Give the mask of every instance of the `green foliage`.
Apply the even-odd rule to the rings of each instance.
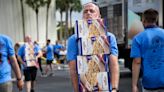
[[[26,4],[30,6],[33,10],[37,10],[41,7],[45,6],[46,4],[50,2],[50,0],[26,0]]]
[[[80,12],[82,9],[81,1],[79,0],[72,0],[72,2],[70,6],[70,12],[74,11],[77,12],[75,11]]]

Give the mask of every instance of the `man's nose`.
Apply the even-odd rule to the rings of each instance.
[[[89,10],[88,9],[87,14],[91,14],[91,11]]]

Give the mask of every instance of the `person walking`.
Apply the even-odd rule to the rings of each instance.
[[[164,29],[161,28],[157,26],[158,17],[158,13],[156,10],[152,9],[148,9],[144,11],[142,17],[142,22],[145,28],[144,31],[138,34],[133,38],[131,50],[131,57],[133,58],[132,71],[132,92],[139,92],[139,90],[137,86],[138,81],[140,72],[140,68],[142,72],[141,80],[142,78],[142,82],[143,92],[164,92]]]
[[[16,59],[15,54],[14,48],[11,40],[8,36],[0,34],[0,91],[3,92],[12,92],[12,88],[13,88],[12,84],[11,71],[11,65],[13,69],[17,79],[17,87],[20,89],[18,90],[22,90],[24,83],[22,79],[22,77],[20,69]],[[9,58],[10,61],[8,61],[8,56]]]
[[[38,58],[42,56],[42,54],[40,48],[39,48],[35,45],[34,45],[30,36],[26,36],[25,39],[25,44],[20,47],[18,51],[18,55],[19,63],[20,61],[23,66],[23,70],[25,78],[26,90],[26,92],[34,92],[35,83],[37,72],[38,65],[37,62]]]
[[[77,38],[75,34],[70,37],[69,37],[68,41],[67,54],[67,59],[70,70],[69,69],[70,73],[70,74],[74,90],[74,92],[79,92],[78,83],[78,77],[76,67],[76,63],[78,52],[78,47]],[[114,35],[112,33],[108,32],[107,35],[110,36],[111,40],[110,38],[110,44],[111,54],[109,55],[110,61],[110,65],[109,65],[111,75],[110,79],[111,77],[112,92],[116,92],[118,91],[119,77],[119,72],[118,55],[118,51],[117,46],[116,39]],[[89,3],[88,3],[84,5],[83,14],[83,18],[84,20],[95,19],[100,19],[101,17],[99,7],[95,4],[91,2]]]
[[[47,62],[45,76],[49,75],[48,74],[48,70],[49,71],[48,67],[49,67],[51,72],[50,73],[52,76],[53,74],[53,68],[52,63],[54,59],[53,45],[51,44],[51,40],[49,39],[48,38],[45,50],[46,56],[46,62]]]
[[[37,59],[39,65],[39,69],[41,73],[41,76],[43,76],[44,72],[43,74],[42,62],[41,57],[38,57],[38,61]],[[37,48],[41,49],[41,48],[36,40],[35,42],[34,40],[34,46],[35,46],[34,50],[37,50]]]

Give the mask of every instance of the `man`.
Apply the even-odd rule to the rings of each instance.
[[[40,48],[37,47],[39,46],[34,45],[32,41],[30,36],[26,36],[25,39],[25,44],[20,47],[18,51],[18,55],[19,63],[20,61],[22,65],[23,63],[23,70],[25,78],[26,86],[26,92],[34,92],[34,86],[36,77],[38,64],[37,63],[38,58],[42,56],[42,54]]]
[[[60,52],[62,49],[62,52],[64,48],[60,43],[60,41],[56,41],[56,45],[55,43],[53,50],[54,48],[54,55],[57,61],[59,61],[60,56]]]
[[[49,67],[51,71],[50,74],[53,75],[53,68],[52,63],[54,59],[53,45],[51,44],[51,40],[49,39],[48,38],[45,51],[46,55],[46,64],[47,62],[46,68],[46,72],[45,76],[49,75],[48,74],[48,69],[49,71],[48,67]]]
[[[68,40],[67,57],[68,65],[69,63],[70,73],[74,89],[74,92],[78,92],[78,80],[76,68],[76,60],[78,53],[78,48],[77,39],[75,35],[72,35]],[[109,56],[110,58],[110,64],[111,80],[112,88],[112,92],[117,92],[118,88],[119,78],[119,72],[118,57],[118,53],[116,40],[113,34],[109,33],[108,32],[108,36],[111,36],[110,43],[111,43],[110,47],[111,51],[111,55]],[[83,18],[84,20],[93,19],[99,19],[101,15],[100,16],[100,11],[98,6],[93,3],[89,2],[91,3],[88,3],[84,5],[83,14]]]
[[[16,59],[14,50],[12,42],[10,38],[4,35],[1,35],[0,33],[0,91],[3,92],[12,92],[12,83],[11,78],[12,80],[11,75],[11,68],[10,64],[11,64],[14,71],[16,75],[17,81],[17,87],[21,90],[22,90],[24,83],[22,79],[20,69],[19,67]],[[8,57],[10,58],[10,62],[8,61]]]
[[[133,59],[132,70],[132,92],[139,92],[137,85],[138,80],[140,71],[140,67],[142,70],[142,80],[143,92],[164,92],[164,30],[160,28],[156,25],[156,23],[158,20],[158,13],[156,10],[152,9],[147,9],[149,10],[144,11],[142,18],[143,26],[144,24],[145,29],[144,31],[136,35],[133,39],[133,41],[131,51],[131,57],[135,59]]]
[[[41,74],[41,76],[43,76],[43,72],[42,63],[41,57],[39,57],[37,61],[38,61],[39,67]],[[37,48],[41,49],[41,48],[36,40],[35,42],[34,40],[34,46]]]

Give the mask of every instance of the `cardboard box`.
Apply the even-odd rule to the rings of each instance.
[[[82,55],[88,55],[103,54],[110,54],[110,46],[109,41],[110,37],[106,37],[100,36],[102,37],[98,37],[84,38],[79,38],[78,42],[79,50],[79,54]]]
[[[87,20],[89,21],[85,20],[80,20],[76,21],[75,32],[75,33],[77,36],[77,38],[88,38],[98,36],[106,36],[107,31],[104,25],[103,26],[103,21],[99,19],[95,20]]]
[[[108,91],[110,87],[109,69],[108,64],[109,66],[109,62],[108,55],[92,55],[88,56],[77,56],[77,65],[78,75],[80,92],[86,92],[90,91],[88,92],[97,91]]]

